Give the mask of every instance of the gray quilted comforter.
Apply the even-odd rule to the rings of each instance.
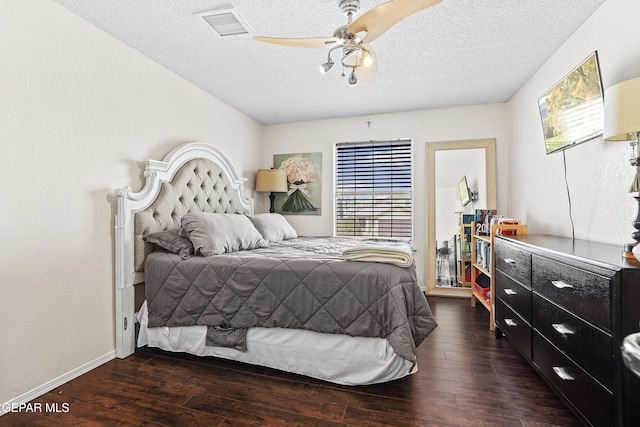
[[[166,252],[152,252],[145,262],[145,290],[149,312],[149,327],[203,325],[227,328],[271,327],[307,329],[318,332],[370,337],[386,338],[397,354],[415,364],[415,349],[437,325],[426,299],[416,280],[415,266],[404,268],[385,263],[343,261],[342,251],[353,245],[355,241],[345,238],[300,238],[271,244],[270,247],[207,257],[194,256],[185,260],[174,254]]]

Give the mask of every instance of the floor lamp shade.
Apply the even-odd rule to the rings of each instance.
[[[281,169],[260,169],[257,171],[256,180],[255,191],[262,192],[270,192],[269,199],[270,197],[270,213],[275,213],[275,192],[287,192],[288,190],[286,171]]]

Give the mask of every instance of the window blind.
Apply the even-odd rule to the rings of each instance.
[[[391,237],[412,238],[412,145],[410,140],[358,143],[341,143],[336,145],[336,186],[335,190],[336,204],[336,235],[341,236]]]

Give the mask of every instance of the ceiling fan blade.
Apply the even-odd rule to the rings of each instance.
[[[370,66],[362,66],[358,68],[359,80],[363,87],[367,87],[371,86],[376,75],[377,69],[377,61],[376,56],[373,50],[370,45],[366,44],[361,44],[369,53],[372,59],[372,62]]]
[[[362,41],[369,43],[381,35],[403,19],[419,11],[437,4],[443,0],[393,0],[374,8],[364,14],[357,19],[348,27],[348,31],[355,34],[362,32],[367,32]]]
[[[315,38],[280,38],[256,36],[255,35],[254,40],[267,43],[288,46],[295,47],[318,48],[329,48],[334,46],[341,40],[335,37]]]

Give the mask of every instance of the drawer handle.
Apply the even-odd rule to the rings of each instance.
[[[552,324],[552,326],[559,334],[564,335],[572,335],[576,333],[576,332],[565,325],[561,323],[557,324]]]
[[[517,325],[517,323],[511,319],[509,318],[505,318],[505,324],[510,327],[516,327]]]
[[[517,292],[510,288],[506,288],[505,290],[504,288],[504,293],[511,296],[517,294]]]
[[[509,258],[505,258],[504,261],[505,263],[515,265],[516,263],[517,262],[513,259]]]
[[[561,280],[554,280],[556,281],[551,281],[552,285],[557,288],[559,289],[570,288],[574,288],[574,286],[565,282]]]
[[[558,377],[563,380],[568,381],[572,381],[576,379],[568,373],[565,368],[559,367],[553,367],[553,370]]]

